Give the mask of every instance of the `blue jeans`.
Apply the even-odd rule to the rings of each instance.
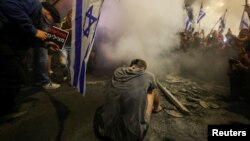
[[[61,51],[64,56],[66,60],[65,59],[67,67],[71,66],[70,65],[71,55],[70,56],[71,48],[67,46],[66,46],[64,47],[63,47]]]
[[[47,84],[51,82],[51,80],[48,73],[48,50],[42,47],[36,46],[34,49],[34,67],[35,81],[42,84],[42,85]]]

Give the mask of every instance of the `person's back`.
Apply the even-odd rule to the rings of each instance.
[[[23,49],[27,49],[32,45],[34,44],[34,38],[37,31],[36,27],[35,26],[39,27],[40,26],[40,22],[39,21],[41,17],[41,7],[42,9],[40,2],[37,0],[1,0],[0,9],[0,24],[2,25],[0,28],[0,42],[3,43],[7,44],[14,50],[10,50],[5,46],[0,48],[1,52],[1,54],[7,55],[15,53],[15,51]]]
[[[154,77],[151,73],[145,72],[145,70],[137,67],[121,67],[116,69],[113,76],[112,82],[107,90],[106,102],[103,106],[101,114],[101,120],[103,121],[102,132],[103,136],[111,138],[111,140],[120,141],[135,141],[140,140],[144,137],[149,125],[150,117],[151,113],[147,115],[147,109],[149,104],[148,95],[153,95],[152,92],[157,86]]]

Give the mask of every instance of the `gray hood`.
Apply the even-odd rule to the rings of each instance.
[[[144,74],[146,72],[142,69],[130,67],[121,67],[117,69],[116,69],[113,76],[112,80],[112,84],[114,87],[121,88],[121,85],[123,85],[122,87],[126,86],[125,87],[127,88],[130,87],[131,83],[126,83],[128,82],[132,79],[136,77],[138,77]]]

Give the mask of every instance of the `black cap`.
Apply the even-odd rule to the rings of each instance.
[[[54,20],[55,23],[59,23],[60,21],[60,15],[58,11],[53,5],[48,2],[43,2],[41,3],[43,7],[44,8],[49,11]]]

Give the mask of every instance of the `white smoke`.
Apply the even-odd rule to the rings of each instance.
[[[150,71],[151,71],[158,75],[161,74],[174,73],[187,76],[196,77],[203,80],[218,83],[227,83],[226,73],[227,67],[227,58],[231,56],[229,53],[223,56],[220,52],[224,52],[221,50],[215,54],[207,52],[203,50],[194,51],[186,53],[173,51],[178,47],[180,42],[178,32],[183,31],[186,12],[184,9],[184,0],[105,0],[104,6],[101,15],[97,32],[96,47],[98,51],[97,55],[99,58],[99,66],[122,65],[122,63],[129,63],[129,61],[135,58],[141,58],[146,60]],[[243,7],[238,0],[204,0],[204,8],[207,14],[201,22],[200,29],[205,29],[206,33],[207,34],[222,15],[227,7],[228,11],[226,18],[226,28],[230,27],[235,34],[238,34],[238,30]],[[193,10],[194,20],[198,18],[198,13],[200,8],[201,0],[196,0],[190,5]],[[218,24],[214,29],[218,29]],[[195,31],[198,30],[197,24]]]
[[[183,0],[122,0],[118,1],[114,0],[105,0],[103,9],[100,20],[98,32],[99,34],[104,33],[98,39],[102,38],[106,38],[106,42],[102,43],[99,47],[101,48],[100,52],[105,55],[106,62],[112,62],[112,63],[124,61],[124,62],[128,62],[132,59],[137,58],[141,58],[145,60],[149,65],[149,69],[154,71],[164,68],[163,64],[170,61],[166,59],[161,58],[170,51],[177,47],[179,44],[178,32],[184,29],[184,19]]]

